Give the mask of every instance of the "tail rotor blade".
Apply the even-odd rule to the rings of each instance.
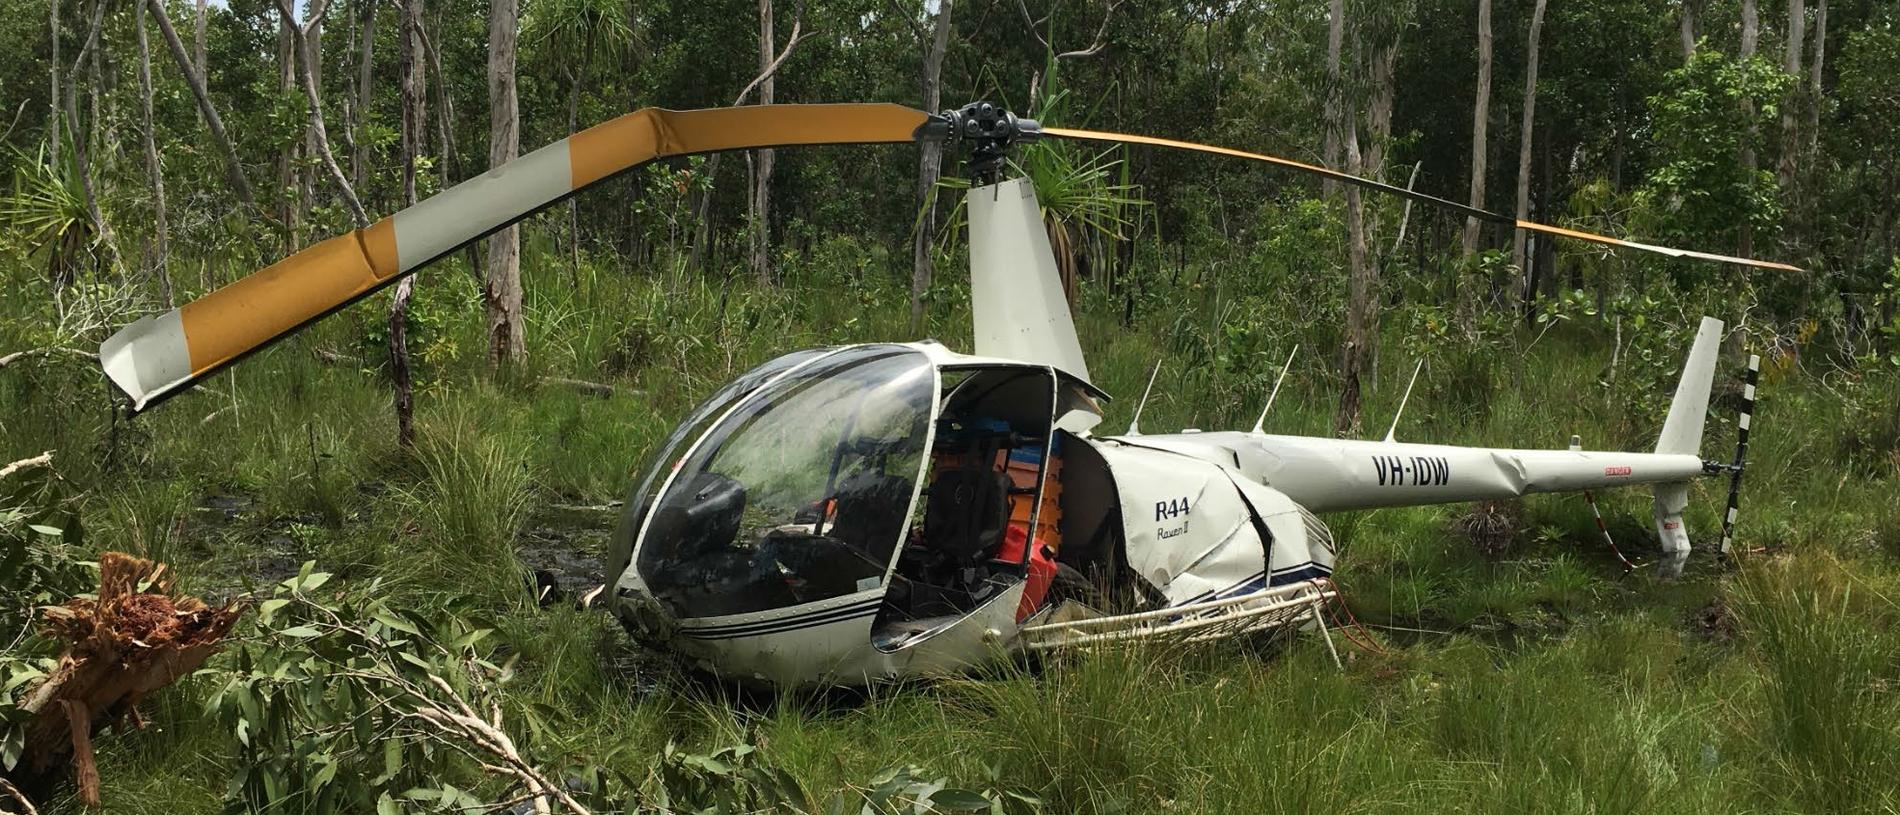
[[[1731,554],[1734,527],[1738,516],[1739,498],[1745,467],[1745,461],[1759,372],[1760,355],[1750,355],[1745,375],[1742,407],[1738,421],[1738,438],[1735,457],[1730,467],[1731,478],[1722,528],[1719,552],[1726,556]]]
[[[1804,270],[1788,264],[1686,250],[1637,242],[1584,231],[1564,228],[1514,218],[1435,196],[1318,166],[1270,155],[1190,142],[1147,136],[1051,127],[1043,127],[1040,132],[1048,137],[1164,147],[1253,160],[1433,205],[1469,217],[1535,232],[1616,247],[1650,252],[1674,257],[1743,265],[1759,268],[1798,272]]]
[[[645,108],[580,132],[461,183],[367,227],[316,244],[173,311],[141,319],[107,339],[101,346],[101,363],[112,382],[131,398],[134,411],[142,410],[305,325],[366,296],[450,252],[608,178],[658,158],[750,148],[831,144],[903,143],[915,140],[932,117],[923,112],[892,104],[823,104],[819,105],[771,105],[684,111]]]

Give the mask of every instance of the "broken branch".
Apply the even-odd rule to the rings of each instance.
[[[47,348],[31,349],[11,353],[0,357],[0,368],[4,368],[17,361],[27,358],[49,356],[56,354],[63,354],[94,361],[99,359],[97,354],[79,349],[60,347],[51,347]]]
[[[30,468],[50,466],[52,458],[53,451],[49,450],[37,456],[13,462],[0,468],[0,480],[19,471]]]

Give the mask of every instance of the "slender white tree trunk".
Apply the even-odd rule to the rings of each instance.
[[[1525,85],[1517,173],[1515,218],[1522,220],[1529,218],[1529,199],[1532,151],[1534,135],[1541,32],[1547,0],[1536,0],[1527,41]],[[1512,263],[1517,270],[1518,300],[1527,309],[1534,294],[1531,284],[1531,265],[1525,251],[1526,231],[1513,230]]]
[[[86,39],[70,71],[65,87],[64,103],[68,132],[72,135],[73,156],[84,202],[104,252],[105,265],[109,268],[117,261],[116,240],[99,204],[93,169],[92,131],[100,125],[96,104],[92,109],[89,119],[82,127],[78,112],[77,97],[77,77],[83,65],[94,66],[91,84],[96,88],[99,81],[96,60],[91,60],[95,47],[99,47],[105,12],[109,0],[95,0]]]
[[[307,29],[293,22],[290,29],[298,69],[297,76],[309,107],[308,122],[309,140],[325,168],[331,176],[345,202],[356,228],[361,229],[370,226],[370,221],[353,188],[336,160],[330,147],[316,74],[318,55],[314,50],[311,35],[319,24],[315,18]],[[280,11],[288,20],[292,13],[292,0],[276,0]]]
[[[921,145],[918,188],[921,210],[916,233],[913,238],[913,275],[911,283],[910,316],[913,333],[921,328],[925,297],[934,276],[931,242],[934,237],[937,193],[936,186],[941,172],[941,142],[928,140]],[[941,105],[941,69],[952,27],[953,0],[939,0],[939,9],[933,25],[931,40],[923,60],[922,94],[925,111],[935,114]]]
[[[526,359],[519,259],[519,227],[510,225],[489,237],[484,299],[487,315],[488,355],[491,366],[519,363]],[[490,112],[489,167],[498,167],[517,157],[519,148],[516,73],[518,22],[518,0],[492,0],[490,7],[488,81]]]
[[[1341,70],[1341,62],[1345,28],[1345,0],[1331,0],[1329,7],[1329,23],[1324,118],[1323,156],[1328,167],[1340,167],[1342,135],[1346,126],[1343,101],[1344,93]],[[1336,191],[1336,183],[1328,180],[1322,183],[1323,194],[1329,197]]]
[[[352,139],[356,146],[351,158],[351,179],[354,186],[361,189],[363,185],[369,147],[365,139],[364,129],[369,121],[371,108],[374,46],[378,6],[377,0],[363,0],[361,36],[357,66],[358,70],[355,99],[353,103],[355,132]]]
[[[299,245],[296,194],[298,187],[296,165],[297,143],[293,141],[283,145],[277,156],[277,187],[275,191],[278,219],[284,226],[285,252],[292,251]],[[280,6],[278,17],[277,47],[278,89],[283,95],[292,92],[296,85],[295,51],[293,31],[298,25],[291,13],[282,11]]]
[[[423,0],[404,0],[402,6],[402,75],[401,96],[402,108],[403,192],[405,204],[413,206],[417,201],[417,161],[425,133],[425,97],[421,32]],[[413,379],[406,333],[406,318],[415,278],[412,274],[403,278],[396,287],[388,317],[388,331],[399,446],[406,449],[413,446]]]
[[[1679,19],[1679,33],[1682,51],[1685,63],[1693,57],[1699,36],[1697,28],[1697,7],[1702,0],[1681,0]]]
[[[327,3],[306,5],[307,19],[303,25],[300,47],[306,57],[299,57],[309,76],[309,85],[319,91],[322,87],[322,55],[323,23],[322,14],[327,8]],[[316,124],[307,129],[303,147],[304,156],[319,156],[329,163],[334,163],[329,151],[327,132],[319,133],[322,117],[320,113],[316,116]],[[316,195],[317,173],[305,170],[299,173],[301,183],[298,216],[300,223],[308,223]]]
[[[1740,58],[1742,62],[1748,62],[1756,56],[1759,40],[1759,18],[1757,0],[1742,0]],[[1744,171],[1752,177],[1758,167],[1754,141],[1758,133],[1754,123],[1755,107],[1752,100],[1744,100],[1741,104],[1748,123],[1748,129],[1741,152],[1740,158]],[[1753,242],[1752,226],[1746,222],[1741,225],[1737,254],[1744,258],[1752,258]]]
[[[50,92],[48,99],[48,117],[50,138],[50,151],[52,164],[56,167],[60,165],[63,140],[61,136],[62,122],[61,101],[63,97],[61,86],[61,74],[63,66],[61,61],[60,0],[49,0]]]
[[[1799,151],[1798,108],[1802,93],[1800,78],[1802,64],[1806,13],[1804,0],[1789,0],[1787,39],[1783,68],[1794,80],[1789,92],[1783,100],[1781,111],[1781,153],[1777,167],[1777,177],[1782,191],[1792,190],[1797,166],[1796,158]]]
[[[1828,13],[1828,0],[1818,0],[1813,39],[1814,43],[1809,93],[1807,149],[1810,154],[1815,153],[1818,144],[1821,110],[1825,98],[1823,94],[1823,76],[1826,48]]]
[[[175,304],[169,272],[169,226],[162,165],[156,146],[155,121],[153,113],[153,88],[151,76],[149,39],[146,29],[146,6],[136,3],[134,21],[138,51],[138,73],[140,88],[142,145],[151,187],[154,219],[153,252],[153,273],[158,280],[162,297],[168,309]]]
[[[1363,379],[1368,376],[1372,355],[1372,341],[1377,329],[1375,268],[1368,255],[1364,208],[1360,187],[1345,184],[1349,245],[1349,285],[1345,340],[1341,352],[1342,391],[1335,419],[1335,431],[1342,436],[1357,435],[1362,425]],[[1345,138],[1346,172],[1356,175],[1362,171],[1356,124],[1347,129]]]
[[[753,273],[762,285],[771,285],[775,279],[770,261],[770,215],[771,179],[775,157],[772,149],[754,150],[752,165],[752,180],[748,222],[750,242],[750,265]],[[766,72],[771,68],[776,51],[773,17],[772,0],[759,0],[760,33],[758,51],[760,72]],[[774,103],[775,76],[769,75],[758,85],[759,105],[769,105]]]
[[[1478,13],[1478,70],[1472,120],[1472,136],[1468,204],[1475,208],[1484,208],[1487,171],[1489,106],[1491,83],[1493,46],[1491,0],[1479,0]],[[1463,257],[1468,259],[1476,253],[1480,242],[1481,224],[1476,218],[1466,218],[1462,247]]]
[[[208,72],[207,27],[208,4],[206,0],[196,0],[193,27],[194,40],[193,63],[201,74]]]

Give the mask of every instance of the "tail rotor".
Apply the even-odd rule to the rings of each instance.
[[[1745,461],[1752,415],[1754,408],[1760,363],[1760,355],[1750,355],[1745,373],[1743,397],[1738,423],[1738,436],[1734,460],[1724,467],[1730,474],[1730,483],[1720,542],[1720,552],[1725,556],[1732,556],[1733,531],[1738,514],[1739,498],[1745,467]]]

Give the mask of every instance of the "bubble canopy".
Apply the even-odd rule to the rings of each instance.
[[[822,355],[804,352],[768,362],[738,381],[751,384],[750,393],[725,391],[710,401],[722,407],[681,459],[674,444],[664,451],[645,483],[660,482],[633,558],[647,590],[677,619],[716,617],[801,605],[880,587],[905,530],[923,468],[934,404],[936,373],[931,357],[915,348],[899,345],[850,346]],[[669,478],[663,471],[677,461]]]

